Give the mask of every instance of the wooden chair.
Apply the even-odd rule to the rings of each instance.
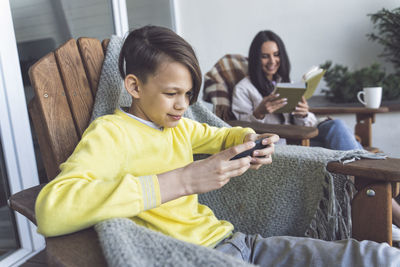
[[[58,167],[72,152],[83,132],[88,125],[94,98],[104,57],[103,48],[107,46],[107,41],[103,41],[103,47],[99,40],[90,38],[79,38],[78,41],[70,40],[53,52],[48,54],[40,60],[31,68],[29,73],[35,93],[35,97],[29,104],[29,111],[37,134],[46,172],[50,181],[58,174]],[[328,170],[333,172],[346,174],[355,176],[356,185],[359,191],[352,202],[353,236],[359,240],[366,239],[391,243],[391,198],[398,193],[398,188],[393,184],[400,181],[400,159],[390,159],[384,160],[361,160],[345,165],[336,162],[328,163]],[[46,238],[46,252],[49,266],[106,266],[96,234],[92,227],[76,233],[57,237]],[[12,195],[9,201],[11,208],[25,216],[35,224],[34,206],[36,198],[43,184]]]
[[[309,140],[318,135],[318,129],[314,127],[309,127],[293,125],[277,125],[260,123],[254,122],[250,123],[238,120],[231,111],[231,107],[232,93],[235,85],[247,75],[247,58],[241,55],[235,54],[227,54],[217,61],[213,68],[205,74],[203,99],[208,102],[214,105],[215,114],[232,126],[252,127],[256,132],[261,133],[269,132],[278,134],[280,137],[285,138],[288,144],[294,144],[308,146],[310,145]]]

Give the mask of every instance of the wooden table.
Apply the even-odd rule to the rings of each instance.
[[[375,113],[385,113],[390,110],[386,107],[382,107],[375,109],[373,109],[362,107],[312,107],[311,106],[310,111],[317,115],[322,115],[345,114],[355,114],[356,118],[355,135],[361,139],[361,143],[363,147],[372,147],[372,124],[375,123]]]

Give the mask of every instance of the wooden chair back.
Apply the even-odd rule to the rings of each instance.
[[[35,94],[28,107],[36,133],[46,173],[49,180],[53,179],[59,172],[58,166],[70,156],[89,123],[104,57],[104,52],[109,40],[104,40],[103,45],[98,39],[90,38],[80,38],[77,40],[71,39],[56,50],[46,55],[30,68],[29,75]]]

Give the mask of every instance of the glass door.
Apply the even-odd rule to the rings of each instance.
[[[10,211],[6,203],[9,196],[15,193],[41,183],[48,182],[42,163],[34,129],[30,127],[30,120],[27,110],[27,105],[34,95],[28,76],[28,70],[37,60],[71,38],[88,37],[94,37],[100,40],[109,38],[113,33],[123,37],[129,28],[144,24],[162,25],[173,29],[174,25],[172,0],[156,0],[140,1],[128,0],[130,9],[129,15],[130,23],[128,25],[128,14],[126,0],[11,0],[0,1],[0,35],[2,39],[0,43],[0,217],[0,266],[18,266],[45,247],[44,239],[36,233],[36,226],[20,214]],[[154,9],[163,10],[164,14],[155,16]],[[142,13],[136,13],[140,8]]]
[[[175,31],[176,30],[175,21],[175,3],[171,0],[126,0],[126,4],[128,16],[128,20],[129,28],[132,29],[138,28],[147,25],[163,26]]]
[[[29,220],[22,216],[11,211],[8,207],[7,200],[10,195],[38,184],[38,177],[30,132],[25,100],[23,92],[22,81],[19,69],[18,58],[14,32],[13,30],[9,1],[0,1],[0,35],[3,39],[0,43],[0,159],[0,247],[1,251],[0,260],[0,266],[17,266],[24,260],[44,248],[44,239],[36,233],[36,228]]]

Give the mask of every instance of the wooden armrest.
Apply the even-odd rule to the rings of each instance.
[[[106,262],[101,249],[97,235],[93,227],[72,234],[56,237],[46,238],[46,255],[49,266],[107,266]],[[35,214],[34,210],[36,199],[40,191],[46,184],[42,184],[37,186],[21,191],[13,195],[9,198],[9,206],[14,210],[20,213],[36,224]]]
[[[400,159],[396,158],[388,158],[383,160],[364,159],[345,164],[338,162],[330,162],[327,166],[327,170],[336,173],[351,175],[359,177],[369,178],[373,180],[385,182],[400,182]]]
[[[268,124],[256,122],[250,122],[235,120],[230,121],[226,122],[232,126],[249,127],[253,129],[258,133],[273,133],[278,135],[283,138],[294,140],[310,139],[318,135],[318,129],[314,127],[310,127],[293,125]]]
[[[26,217],[35,224],[36,224],[35,210],[35,205],[36,199],[40,191],[44,186],[46,184],[43,184],[36,186],[19,192],[13,195],[9,198],[9,204],[10,208],[20,213],[24,216]]]
[[[385,113],[389,111],[390,110],[386,107],[382,107],[375,109],[368,108],[362,107],[318,107],[312,108],[312,106],[309,110],[309,111],[317,115],[339,114],[366,114]]]
[[[55,237],[46,238],[46,249],[48,265],[51,266],[94,266],[98,267],[107,265],[100,246],[97,234],[92,226],[91,228],[86,229],[72,234]]]

